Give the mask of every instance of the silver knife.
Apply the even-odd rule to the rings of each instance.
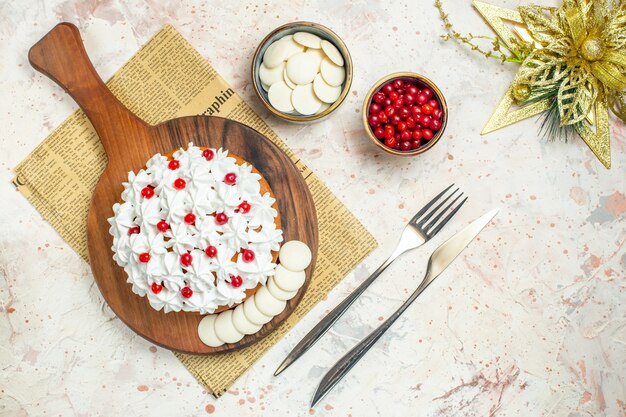
[[[420,294],[463,250],[493,218],[500,209],[496,208],[474,221],[437,248],[432,254],[429,260],[426,274],[416,290],[390,317],[368,336],[340,359],[326,374],[322,379],[312,399],[311,407],[315,406],[350,370],[354,366]]]

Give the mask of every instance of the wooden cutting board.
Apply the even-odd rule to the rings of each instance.
[[[104,298],[120,319],[141,336],[160,346],[184,353],[209,354],[235,350],[250,345],[268,335],[290,315],[302,298],[308,286],[314,269],[318,244],[318,231],[316,213],[310,192],[302,176],[286,154],[260,133],[238,122],[216,117],[193,116],[174,119],[155,126],[148,125],[132,113],[113,96],[96,72],[86,53],[78,29],[70,23],[60,23],[30,49],[29,58],[31,65],[63,87],[74,99],[86,114],[100,138],[108,157],[108,163],[94,191],[87,221],[89,259],[95,279]],[[306,270],[306,282],[282,313],[276,316],[257,333],[243,338],[240,342],[212,348],[202,344],[197,333],[197,326],[203,316],[196,313],[172,312],[167,314],[153,310],[146,298],[133,294],[125,272],[112,259],[112,240],[107,219],[113,215],[112,206],[119,201],[128,172],[143,168],[147,160],[156,153],[166,154],[181,147],[186,147],[190,141],[199,146],[228,149],[252,164],[268,182],[277,199],[285,241],[297,239],[309,245],[313,253],[312,265]]]

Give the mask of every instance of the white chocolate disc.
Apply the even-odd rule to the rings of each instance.
[[[317,110],[316,114],[320,114],[321,113],[325,110],[330,107],[330,104],[326,103],[322,103],[322,105],[318,111]]]
[[[321,64],[320,71],[321,75],[328,84],[332,86],[340,86],[344,82],[345,78],[345,69],[343,66],[339,66],[335,64],[328,58],[324,58]]]
[[[211,347],[217,347],[223,345],[225,342],[219,339],[215,332],[215,322],[217,315],[215,314],[211,314],[204,317],[200,322],[198,326],[198,335],[202,342],[207,345]]]
[[[314,92],[317,97],[322,101],[326,103],[334,103],[338,99],[341,94],[342,88],[341,86],[332,86],[326,83],[320,73],[315,78],[313,84]]]
[[[300,52],[292,56],[287,62],[286,69],[287,67],[287,74],[290,80],[297,84],[302,85],[311,83],[317,74],[317,59],[315,55],[304,52]]]
[[[283,267],[291,271],[301,271],[307,268],[311,262],[312,256],[310,248],[303,242],[296,240],[291,240],[282,245],[279,252],[279,259]]]
[[[300,113],[303,115],[311,115],[316,113],[323,103],[318,99],[313,90],[313,82],[305,85],[298,85],[294,90],[291,98],[293,107]]]
[[[255,304],[260,312],[269,316],[275,316],[282,312],[286,306],[286,302],[284,300],[280,300],[271,295],[267,287],[263,286],[256,292],[254,296],[255,300]]]
[[[263,61],[264,65],[269,68],[273,68],[279,65],[286,60],[287,54],[290,48],[286,41],[285,43],[277,41],[271,44],[267,49],[264,54]]]
[[[254,301],[255,295],[251,296],[243,303],[244,307],[244,314],[247,320],[254,324],[259,325],[263,325],[269,322],[273,317],[264,314],[258,310]]]
[[[321,45],[322,39],[316,35],[312,33],[306,32],[298,32],[293,34],[293,40],[298,43],[309,48],[320,49]]]
[[[215,321],[215,332],[218,338],[226,343],[235,343],[242,339],[244,335],[236,329],[233,323],[232,317],[233,311],[231,310],[227,310],[220,313],[217,317]]]
[[[296,85],[297,86],[294,82],[289,79],[286,68],[286,66],[283,73],[283,79],[284,81],[290,88],[295,89]]]
[[[284,112],[290,112],[294,110],[292,103],[292,94],[293,90],[283,81],[278,81],[272,85],[269,89],[268,94],[268,98],[270,103],[273,107],[279,111]]]
[[[282,81],[283,77],[283,73],[285,65],[283,61],[280,64],[273,68],[269,68],[262,64],[259,68],[259,76],[261,83],[270,86],[279,81]]]
[[[287,45],[285,57],[288,61],[289,58],[297,53],[302,52],[306,49],[303,45],[299,44],[293,40],[293,36],[291,35],[287,35],[279,40],[279,42],[285,42]]]
[[[267,287],[272,296],[279,300],[287,301],[294,297],[297,293],[297,291],[285,291],[279,287],[278,287],[273,278],[274,277],[269,277],[267,283]]]
[[[308,49],[305,53],[310,56],[311,56],[315,59],[316,63],[315,68],[316,68],[316,72],[320,72],[321,63],[322,61],[326,56],[322,50],[320,49]]]
[[[262,325],[255,324],[249,321],[246,317],[244,311],[244,306],[241,304],[233,310],[232,321],[235,329],[241,333],[246,335],[250,335],[255,333],[259,331],[262,327]]]
[[[326,40],[322,40],[321,44],[321,48],[328,57],[332,62],[339,66],[344,66],[344,60],[341,53],[335,45],[330,42]]]
[[[270,87],[270,86],[265,84],[262,82],[261,81],[261,85],[264,91],[268,92]]]
[[[278,287],[287,292],[293,291],[297,291],[305,282],[306,276],[304,271],[300,271],[294,272],[287,269],[281,265],[278,265],[275,270],[274,282]]]

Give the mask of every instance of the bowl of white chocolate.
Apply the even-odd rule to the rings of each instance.
[[[349,91],[352,81],[352,62],[348,49],[339,36],[329,29],[319,24],[308,22],[292,22],[279,27],[265,37],[255,52],[252,62],[252,81],[256,94],[268,110],[280,118],[294,122],[308,122],[318,120],[333,112],[343,102]]]

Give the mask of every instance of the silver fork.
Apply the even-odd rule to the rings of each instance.
[[[275,371],[274,376],[278,375],[292,364],[319,340],[383,271],[396,259],[405,252],[419,247],[428,241],[440,231],[443,227],[457,212],[466,201],[466,197],[448,213],[446,217],[442,218],[455,204],[463,195],[462,191],[445,208],[441,209],[460,189],[457,188],[435,207],[430,210],[455,184],[451,184],[429,202],[408,222],[403,231],[397,246],[389,258],[381,265],[357,288],[314,327],[293,349]]]

